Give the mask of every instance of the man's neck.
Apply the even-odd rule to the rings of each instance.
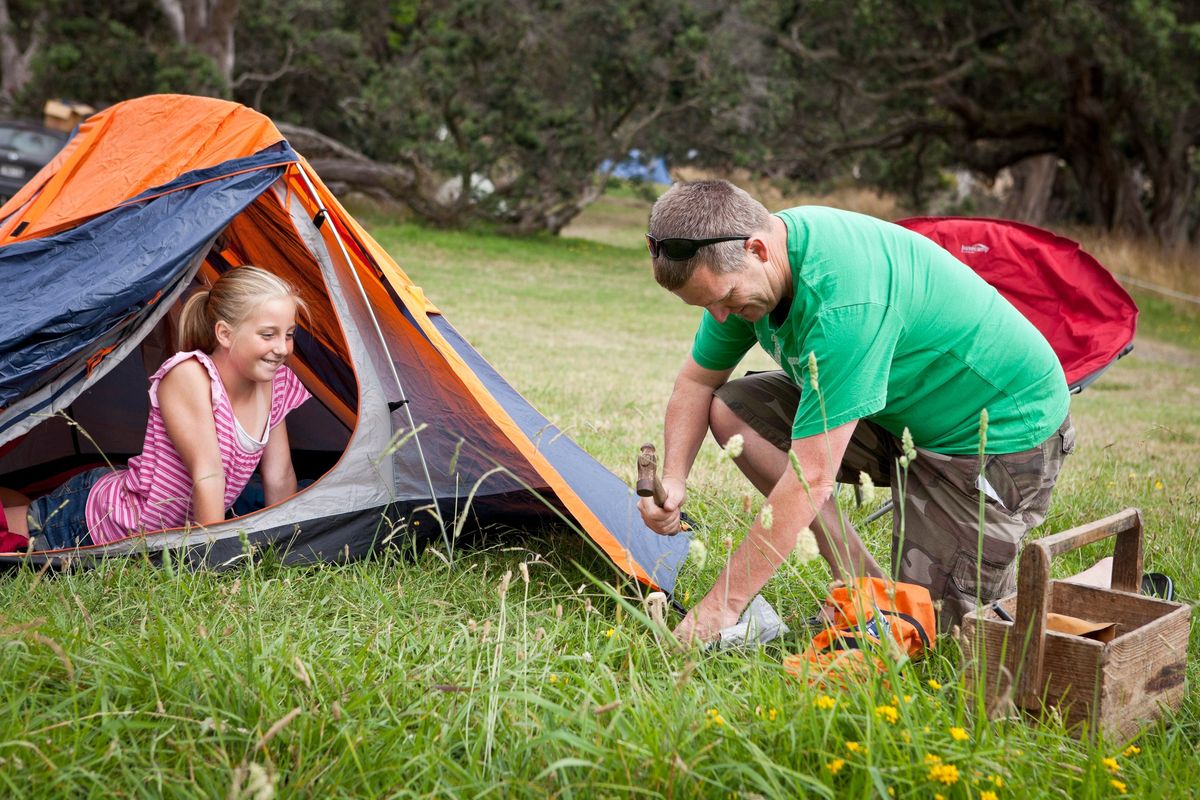
[[[789,259],[786,224],[778,217],[771,215],[769,225],[769,234],[766,238],[768,257],[768,264],[771,271],[770,279],[772,288],[776,291],[776,296],[782,300],[791,297],[793,293],[792,270]]]

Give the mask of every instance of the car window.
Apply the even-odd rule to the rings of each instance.
[[[62,146],[62,140],[57,137],[37,131],[0,127],[0,146],[17,151],[23,156],[32,160],[47,161],[53,157]]]

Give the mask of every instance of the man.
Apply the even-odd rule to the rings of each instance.
[[[897,579],[926,586],[941,605],[939,625],[945,631],[979,602],[988,603],[1015,588],[1015,559],[1024,536],[1043,520],[1063,457],[1075,447],[1064,373],[1047,341],[1011,304],[948,252],[916,233],[870,217],[827,208],[799,207],[773,215],[745,192],[721,180],[675,185],[654,203],[647,236],[656,280],[687,303],[705,309],[690,353],[679,372],[666,412],[663,466],[664,507],[645,497],[638,506],[647,525],[663,535],[676,531],[689,471],[709,429],[722,447],[737,433],[745,445],[734,461],[766,499],[771,512],[760,514],[708,594],[691,611],[675,631],[680,638],[711,639],[736,619],[794,547],[798,532],[809,526],[836,579],[883,574],[836,506],[834,481],[857,482],[862,471],[878,485],[890,484],[895,502],[892,561]],[[735,366],[757,341],[782,369],[728,381]],[[986,410],[985,464],[979,465],[981,415]],[[983,495],[983,533],[980,541],[980,491]]]

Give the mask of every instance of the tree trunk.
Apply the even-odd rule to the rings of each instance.
[[[41,28],[47,13],[44,9],[38,13],[30,39],[24,48],[20,46],[13,25],[7,0],[0,0],[0,93],[5,101],[11,103],[17,93],[27,85],[32,77],[31,62],[40,49],[42,42]]]
[[[1071,63],[1072,93],[1066,114],[1063,156],[1069,163],[1083,193],[1083,201],[1093,224],[1108,230],[1142,237],[1150,235],[1150,226],[1140,203],[1140,190],[1127,157],[1120,151],[1116,142],[1114,121],[1108,118],[1103,93],[1104,76],[1100,67],[1076,59]]]
[[[1036,225],[1045,224],[1058,168],[1058,157],[1054,154],[1044,154],[1027,158],[1015,164],[1010,168],[1014,184],[1002,211],[1002,216]]]
[[[179,43],[194,47],[214,62],[226,88],[231,87],[235,57],[234,34],[239,0],[157,0]]]

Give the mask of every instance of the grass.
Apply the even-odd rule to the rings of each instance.
[[[1079,743],[1052,723],[986,722],[964,680],[957,646],[946,640],[925,660],[851,690],[817,690],[783,672],[782,655],[804,648],[803,636],[744,654],[678,655],[662,647],[604,561],[578,537],[554,530],[505,537],[448,564],[432,551],[412,561],[393,555],[344,567],[281,568],[270,557],[230,574],[196,573],[129,560],[56,576],[19,571],[0,577],[7,606],[0,626],[0,791],[11,796],[233,797],[784,797],[1095,797],[1184,797],[1194,792],[1200,708],[1193,688],[1180,712],[1128,742]],[[604,202],[561,239],[506,240],[484,233],[439,232],[367,217],[379,239],[446,315],[517,388],[606,465],[631,482],[638,444],[659,438],[665,400],[694,328],[695,312],[652,285],[639,236],[646,205],[629,195]],[[1043,532],[1058,531],[1134,504],[1147,515],[1147,567],[1171,573],[1183,598],[1196,598],[1200,493],[1196,478],[1200,318],[1147,303],[1136,350],[1072,402],[1080,445],[1065,469]],[[760,500],[744,505],[747,487],[708,441],[697,462],[691,503],[711,553],[705,568],[685,565],[679,593],[693,603],[719,571],[724,538],[741,536]],[[794,619],[812,613],[828,573],[813,563],[789,566],[765,591],[777,609]],[[886,556],[887,522],[863,528],[872,550]],[[1060,575],[1101,554],[1096,546],[1054,564]],[[1192,635],[1188,679],[1196,686],[1200,637]]]

